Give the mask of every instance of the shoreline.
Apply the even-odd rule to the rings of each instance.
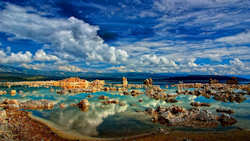
[[[32,115],[32,113],[29,113],[28,115],[31,119],[39,122],[50,128],[51,130],[59,136],[65,139],[70,140],[77,140],[98,141],[109,141],[126,140],[131,140],[140,138],[154,134],[154,132],[148,133],[144,133],[137,135],[130,136],[126,137],[122,137],[106,138],[102,138],[86,136],[80,134],[75,132],[69,131],[67,131],[59,130],[60,127],[51,122],[36,116]]]
[[[36,139],[40,139],[58,141],[78,140],[85,141],[117,141],[121,140],[126,141],[134,141],[132,140],[141,141],[164,141],[171,140],[182,141],[186,139],[189,139],[193,141],[211,141],[218,140],[222,141],[233,140],[237,140],[250,141],[250,130],[241,130],[237,129],[226,131],[212,131],[204,132],[194,131],[196,132],[188,131],[173,131],[155,132],[142,134],[134,136],[127,137],[111,138],[101,138],[91,137],[85,136],[71,132],[66,133],[63,131],[59,130],[55,127],[53,123],[48,122],[45,120],[35,116],[28,112],[23,111],[7,110],[7,118],[10,128],[16,136],[15,140],[24,140],[28,141]]]

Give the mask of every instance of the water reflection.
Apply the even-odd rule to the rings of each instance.
[[[139,112],[149,107],[154,108],[158,106],[168,106],[173,105],[162,100],[156,100],[144,95],[140,95],[136,97],[133,97],[129,95],[120,95],[117,93],[112,94],[107,92],[102,92],[92,93],[93,97],[87,97],[88,94],[59,95],[54,91],[52,91],[48,88],[28,88],[16,87],[18,93],[14,96],[8,95],[10,94],[0,96],[0,100],[3,100],[7,98],[12,99],[19,99],[20,101],[35,100],[46,99],[54,101],[57,104],[52,111],[32,111],[34,115],[43,118],[52,122],[59,126],[64,130],[72,130],[83,135],[103,137],[110,136],[117,136],[131,134],[135,134],[138,132],[142,132],[156,128],[161,125],[152,123],[150,117],[147,117],[143,112]],[[201,102],[210,103],[211,107],[202,107],[200,108],[210,110],[215,114],[217,108],[230,108],[236,112],[232,115],[239,121],[234,126],[250,129],[250,96],[244,96],[248,99],[241,103],[235,103],[216,101],[212,97],[209,99],[203,96],[185,95],[179,95],[175,98],[179,101],[175,105],[180,105],[186,108],[191,108],[190,102]],[[73,103],[77,103],[84,98],[88,98],[90,104],[88,111],[84,112],[75,107],[69,105]],[[111,99],[119,99],[119,101],[125,103],[124,105],[112,104],[104,105],[97,97],[101,95],[107,96]],[[175,94],[176,88],[169,88],[167,93]],[[66,104],[66,108],[60,108],[59,104]],[[114,134],[108,134],[112,132]]]

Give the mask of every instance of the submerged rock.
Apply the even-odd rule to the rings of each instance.
[[[100,103],[107,104],[120,104],[118,99],[110,99],[112,100],[103,101]]]
[[[108,99],[108,97],[103,95],[99,96],[98,98],[103,100]]]
[[[77,105],[81,110],[85,112],[86,111],[88,111],[89,105],[90,105],[87,99],[84,99],[80,101]]]
[[[19,89],[18,94],[22,94],[21,95],[25,93],[21,90],[20,91]]]
[[[69,92],[66,90],[57,90],[56,93],[59,94],[65,94]]]
[[[129,92],[125,91],[124,90],[123,95],[129,95]]]
[[[193,106],[198,107],[202,106],[209,107],[212,105],[208,103],[192,102],[190,105]]]
[[[54,92],[55,91],[52,87],[50,90],[50,92]]]
[[[58,106],[62,109],[63,109],[67,106],[63,103],[62,103]]]
[[[90,98],[95,97],[93,95],[89,95],[86,97]]]

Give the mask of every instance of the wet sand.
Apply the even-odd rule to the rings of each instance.
[[[236,141],[250,141],[250,131],[244,130],[235,130],[223,132],[217,132],[213,131],[205,132],[200,132],[178,131],[164,131],[163,133],[157,132],[142,134],[137,136],[122,138],[111,138],[107,139],[99,138],[88,137],[73,133],[68,132],[68,133],[61,132],[61,130],[57,130],[57,128],[53,127],[52,123],[49,123],[33,116],[29,112],[11,110],[7,110],[7,115],[8,125],[10,129],[14,135],[14,140],[36,141],[40,140],[49,141],[65,141],[69,140],[96,141],[100,140],[103,141],[108,140],[112,140],[119,141],[117,140],[131,141],[135,141],[133,140],[140,141],[182,141],[186,140],[197,141],[231,141],[229,140]]]

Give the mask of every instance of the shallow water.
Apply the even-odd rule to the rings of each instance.
[[[13,99],[19,99],[20,101],[48,99],[54,101],[56,105],[53,110],[31,111],[34,115],[52,122],[63,130],[68,131],[68,130],[76,132],[82,135],[97,137],[116,137],[139,134],[157,129],[164,126],[151,122],[151,117],[139,111],[142,111],[149,107],[155,108],[160,105],[163,106],[169,106],[173,104],[160,100],[155,100],[144,95],[140,95],[136,97],[120,95],[117,91],[113,93],[107,92],[101,92],[91,93],[95,97],[87,98],[87,93],[59,95],[54,92],[50,92],[50,88],[38,88],[16,87],[12,87],[11,89],[21,90],[25,92],[11,97],[9,94],[0,96],[0,101],[6,98]],[[217,101],[212,98],[208,99],[202,96],[180,95],[176,99],[179,101],[175,105],[180,105],[186,108],[191,108],[190,103],[195,101],[198,102],[203,102],[210,103],[211,107],[204,107],[201,109],[207,109],[216,114],[216,108],[220,107],[231,108],[236,112],[232,116],[238,120],[237,124],[229,128],[234,128],[238,127],[250,129],[250,97],[246,95],[244,96],[248,99],[241,103],[228,103]],[[101,95],[109,96],[109,99],[117,99],[126,103],[125,107],[118,104],[113,104],[103,105],[97,97]],[[70,106],[73,103],[77,103],[86,97],[90,104],[89,110],[86,112],[81,111],[79,108]],[[175,94],[176,88],[171,86],[166,93]],[[59,104],[63,103],[69,106],[63,109],[59,108]],[[187,128],[175,128],[181,130],[187,130]],[[225,130],[221,127],[215,130]],[[138,102],[139,98],[143,100],[142,102]],[[1,87],[2,90],[7,88]]]

